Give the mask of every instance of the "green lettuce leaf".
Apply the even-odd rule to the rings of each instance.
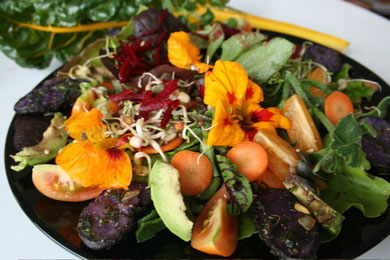
[[[354,167],[345,166],[343,172],[340,172],[331,176],[328,181],[328,189],[321,193],[321,197],[330,205],[340,213],[342,214],[351,207],[355,207],[362,211],[365,217],[378,217],[385,211],[388,205],[387,203],[390,193],[390,184],[385,180],[379,177],[373,176],[358,168]]]

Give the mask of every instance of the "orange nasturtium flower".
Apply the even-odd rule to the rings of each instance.
[[[102,121],[103,116],[99,109],[94,108],[90,111],[83,112],[73,115],[63,123],[70,136],[76,140],[81,141],[86,138],[95,140],[96,139],[102,139],[104,135],[104,125]]]
[[[180,32],[175,32],[171,34],[169,38],[167,43],[168,49],[168,57],[170,62],[176,67],[185,69],[194,70],[198,71],[199,73],[203,73],[207,71],[210,66],[207,64],[200,62],[201,58],[200,51],[196,46],[191,43],[191,39],[187,33],[183,31],[178,31]]]
[[[215,112],[212,124],[213,126],[209,133],[206,144],[209,146],[215,145],[224,146],[232,146],[244,140],[252,140],[259,129],[269,129],[275,131],[275,128],[282,128],[289,129],[291,125],[289,120],[283,116],[281,111],[275,107],[264,109],[258,104],[264,99],[262,89],[255,83],[248,79],[248,75],[242,66],[236,62],[222,61],[217,61],[213,70],[206,73],[205,82],[205,94],[204,103],[215,107]]]
[[[78,141],[70,144],[63,148],[56,158],[56,163],[64,170],[68,173],[72,180],[84,187],[97,186],[102,189],[117,188],[127,189],[132,179],[132,168],[131,161],[128,154],[122,149],[126,147],[120,139],[112,138],[106,138],[104,135],[104,125],[102,121],[103,116],[99,110],[94,108],[90,111],[78,114],[69,118],[64,124],[69,133]],[[88,138],[83,141],[83,137]]]

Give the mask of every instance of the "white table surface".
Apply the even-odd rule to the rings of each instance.
[[[295,24],[319,31],[335,35],[349,40],[351,44],[346,54],[363,64],[383,78],[386,82],[390,84],[390,21],[367,11],[338,0],[271,0],[232,0],[230,5],[241,10],[264,17]],[[0,259],[77,259],[74,255],[61,247],[47,237],[31,222],[18,205],[11,192],[6,178],[3,158],[4,149],[1,149],[0,160],[3,175],[0,179],[0,199],[2,206],[0,221],[2,225],[0,239]],[[53,62],[50,67],[44,70],[23,69],[19,67],[0,53],[0,87],[2,91],[0,98],[0,111],[1,115],[0,126],[0,147],[4,147],[7,130],[13,116],[13,106],[17,100],[31,89],[53,70],[59,66],[59,62]],[[390,237],[360,257],[365,259],[384,258],[390,258]]]

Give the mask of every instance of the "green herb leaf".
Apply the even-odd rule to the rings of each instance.
[[[287,40],[282,38],[276,37],[269,41],[266,45],[258,46],[246,52],[239,57],[236,61],[240,63],[245,69],[248,73],[250,77],[260,84],[265,82],[273,75],[277,72],[285,65],[292,54],[294,49],[294,44]]]
[[[339,121],[334,130],[333,137],[333,138],[335,142],[331,144],[332,149],[333,148],[337,148],[337,146],[347,144],[351,144],[355,143],[360,142],[363,134],[363,130],[352,114],[348,114],[348,115],[344,117]]]
[[[253,195],[252,191],[251,186],[248,180],[243,174],[239,173],[236,165],[232,163],[229,159],[221,155],[217,155],[217,160],[218,166],[221,172],[225,185],[230,195],[230,199],[227,205],[228,214],[237,216],[242,213],[247,211],[252,203],[253,199]]]
[[[262,41],[266,39],[266,36],[258,32],[243,32],[232,36],[226,40],[222,44],[222,53],[220,58],[221,60],[230,61],[236,60],[240,55],[254,47],[260,44],[261,46]]]

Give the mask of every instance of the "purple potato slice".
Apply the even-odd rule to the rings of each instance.
[[[271,253],[282,258],[314,258],[319,247],[319,239],[318,226],[314,218],[310,217],[310,212],[303,206],[297,202],[296,198],[289,191],[280,189],[268,189],[264,190],[260,190],[253,202],[251,212],[259,230],[260,238],[264,240],[271,249]]]
[[[79,235],[82,240],[89,248],[97,250],[102,249],[108,249],[112,246],[120,242],[127,235],[129,231],[133,229],[137,223],[137,218],[142,211],[149,205],[151,200],[150,195],[150,190],[146,188],[146,184],[138,183],[132,183],[128,190],[116,189],[106,190],[84,208],[81,213],[77,228]]]

